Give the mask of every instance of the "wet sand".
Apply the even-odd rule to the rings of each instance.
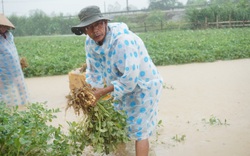
[[[161,99],[159,105],[159,119],[163,121],[157,131],[159,134],[151,139],[151,153],[156,153],[150,155],[165,156],[242,156],[250,156],[250,59],[240,59],[242,60],[224,61],[219,61],[211,63],[197,63],[181,65],[161,66],[157,67],[162,75],[165,83]],[[67,121],[78,120],[74,114],[73,110],[69,110],[65,116],[66,96],[69,92],[69,82],[68,75],[37,78],[27,78],[26,80],[32,102],[47,102],[48,107],[53,108],[59,108],[63,111],[57,114],[58,118],[52,124],[62,124],[67,130]],[[205,123],[213,118],[217,122]],[[128,148],[135,148],[130,144]]]

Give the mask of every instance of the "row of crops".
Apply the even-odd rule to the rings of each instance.
[[[195,30],[179,30],[156,32],[141,33],[139,35],[143,40],[154,63],[159,66],[165,65],[180,64],[196,62],[210,62],[218,60],[227,60],[249,58],[250,56],[250,28],[236,28],[234,29],[217,29]],[[80,67],[85,61],[85,55],[84,48],[85,36],[36,36],[32,37],[15,37],[16,44],[20,57],[25,57],[30,65],[24,70],[25,77],[46,76],[66,74],[73,69]]]

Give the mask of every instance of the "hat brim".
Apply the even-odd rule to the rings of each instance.
[[[10,28],[15,29],[15,26],[6,18],[8,17],[6,17],[2,14],[0,14],[0,25],[6,26]]]
[[[94,16],[94,17],[87,19],[83,21],[79,24],[75,26],[73,26],[71,27],[71,31],[77,35],[82,35],[84,33],[82,29],[80,29],[91,24],[97,21],[103,20],[107,20],[110,21],[111,19],[107,17],[103,16]]]

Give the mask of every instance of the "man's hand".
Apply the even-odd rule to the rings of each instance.
[[[104,88],[93,88],[93,92],[95,97],[96,97],[96,99],[95,104],[98,100],[99,102],[99,99],[103,96],[103,92]]]
[[[93,106],[95,106],[97,102],[98,101],[99,101],[101,97],[106,95],[114,90],[114,86],[112,85],[109,86],[104,88],[94,88],[92,89],[95,97],[96,97],[96,100],[93,104]]]

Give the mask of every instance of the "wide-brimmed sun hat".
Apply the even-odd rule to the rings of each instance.
[[[71,27],[71,31],[77,35],[82,35],[84,33],[82,29],[81,31],[81,28],[89,25],[97,21],[102,20],[110,20],[109,18],[104,16],[101,12],[99,7],[97,6],[89,6],[85,8],[84,8],[79,12],[78,16],[81,22],[81,23],[75,26]]]
[[[4,15],[0,13],[0,25],[7,26],[13,29],[15,29],[15,27]]]

